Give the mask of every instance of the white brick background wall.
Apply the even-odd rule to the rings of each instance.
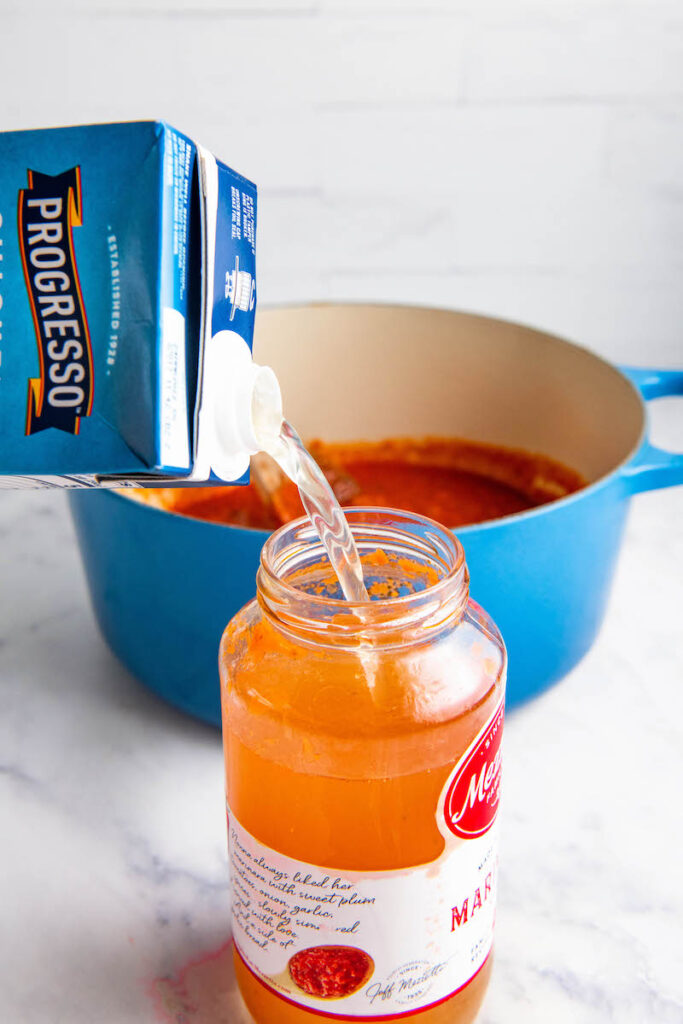
[[[0,0],[0,128],[161,116],[200,140],[260,185],[259,267],[261,303],[327,298],[395,300],[469,309],[517,319],[562,333],[618,361],[683,364],[683,0],[269,0]]]

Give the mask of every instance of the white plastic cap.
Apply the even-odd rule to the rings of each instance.
[[[272,449],[278,437],[283,420],[282,396],[276,375],[271,368],[253,363],[248,345],[236,332],[222,331],[212,337],[204,354],[204,375],[202,407],[200,426],[200,440],[215,475],[226,481],[236,480],[247,471],[250,456],[260,451]]]

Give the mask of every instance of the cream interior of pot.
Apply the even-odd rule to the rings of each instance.
[[[548,334],[502,321],[454,312],[414,307],[362,305],[322,305],[260,311],[257,315],[254,358],[275,368],[283,390],[285,414],[304,438],[320,437],[329,441],[376,440],[388,437],[455,436],[543,453],[581,472],[591,482],[609,473],[635,449],[643,429],[643,407],[637,393],[616,369],[585,349]]]

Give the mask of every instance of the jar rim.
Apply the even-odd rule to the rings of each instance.
[[[469,595],[469,579],[463,546],[450,530],[434,520],[416,513],[389,508],[356,506],[342,510],[360,549],[388,547],[387,542],[402,543],[408,556],[419,558],[440,572],[437,581],[411,593],[359,602],[307,592],[292,584],[283,572],[288,553],[314,552],[323,559],[327,557],[321,542],[308,517],[303,517],[283,525],[269,537],[263,547],[257,582],[261,604],[282,623],[283,615],[290,627],[299,619],[304,628],[315,630],[317,623],[336,638],[370,630],[388,633],[419,624],[442,609],[449,608],[449,618],[464,609]]]

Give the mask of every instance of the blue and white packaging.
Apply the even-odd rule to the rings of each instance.
[[[256,296],[255,271],[256,187],[191,139],[162,122],[134,122],[0,133],[0,486],[85,486],[119,482],[189,481],[211,478],[210,433],[202,427],[206,355],[216,334],[241,349],[252,349]]]

